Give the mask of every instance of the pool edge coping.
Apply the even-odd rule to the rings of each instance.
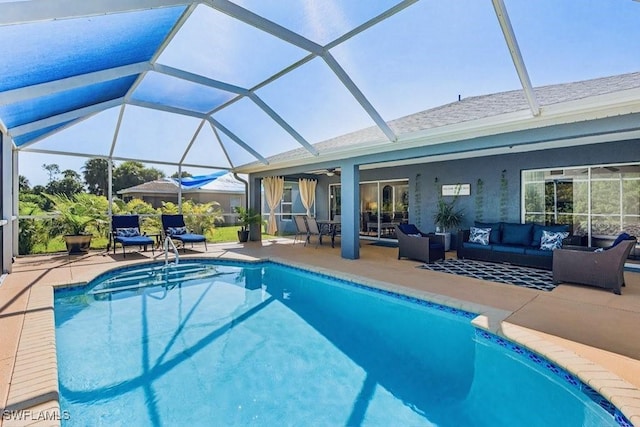
[[[542,356],[572,374],[591,387],[609,401],[634,425],[640,426],[640,389],[598,364],[538,335],[532,330],[506,322],[506,318],[513,312],[424,291],[418,290],[391,283],[327,269],[278,257],[249,258],[194,258],[194,260],[210,259],[220,263],[225,261],[247,263],[272,262],[321,274],[362,285],[396,293],[477,314],[471,322],[474,326],[507,339]],[[38,285],[32,289],[28,300],[12,373],[6,407],[10,408],[18,403],[34,401],[32,405],[21,409],[36,414],[45,414],[45,419],[15,420],[2,420],[2,427],[18,425],[60,425],[61,411],[59,401],[57,358],[55,340],[54,289],[87,285],[90,281]],[[37,380],[28,377],[32,367],[46,367],[38,371]],[[119,266],[96,274],[94,279],[103,274],[123,267]],[[47,339],[42,337],[43,329],[52,335]],[[150,262],[141,262],[134,265],[150,264]],[[53,419],[47,418],[53,414]]]

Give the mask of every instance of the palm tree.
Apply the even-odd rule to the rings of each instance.
[[[108,191],[108,161],[104,159],[94,158],[94,159],[87,160],[82,168],[83,177],[89,193],[97,195],[106,195]]]

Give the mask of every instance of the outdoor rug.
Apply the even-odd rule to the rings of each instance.
[[[551,271],[487,262],[468,260],[449,259],[444,261],[439,261],[434,263],[421,265],[419,268],[476,278],[484,280],[514,285],[545,291],[551,291],[557,286],[553,284]]]
[[[377,241],[372,243],[371,243],[368,245],[376,246],[394,248],[398,248],[398,244],[397,242]]]

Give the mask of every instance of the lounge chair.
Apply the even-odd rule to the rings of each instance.
[[[596,251],[597,248],[571,249],[557,249],[553,251],[553,283],[560,283],[565,282],[604,288],[612,290],[616,294],[621,295],[621,288],[624,284],[624,264],[631,250],[637,242],[636,238],[623,233],[616,240],[612,246],[603,250]]]
[[[139,215],[112,215],[111,238],[113,242],[113,252],[116,253],[116,246],[118,243],[122,246],[123,252],[123,257],[126,257],[125,246],[135,246],[144,247],[145,252],[147,250],[147,246],[151,246],[152,250],[152,254],[154,254],[154,240],[150,237],[140,233]]]
[[[190,232],[187,228],[184,221],[184,216],[179,214],[173,215],[163,214],[161,218],[164,234],[174,240],[180,241],[182,244],[183,251],[186,251],[185,244],[190,242],[192,247],[194,243],[204,242],[205,252],[207,251],[207,246],[206,237],[203,235]]]
[[[429,234],[421,232],[414,224],[400,224],[395,226],[395,229],[399,247],[398,255],[398,259],[405,258],[416,260],[429,263],[445,258],[444,235]]]

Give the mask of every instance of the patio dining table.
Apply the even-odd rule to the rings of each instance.
[[[334,220],[317,220],[319,228],[320,234],[319,239],[322,244],[322,235],[331,236],[331,247],[334,248],[335,246],[335,237],[338,232],[340,228],[341,222]]]

